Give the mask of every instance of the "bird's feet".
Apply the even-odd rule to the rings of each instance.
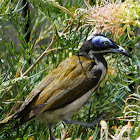
[[[98,123],[106,117],[106,114],[101,115],[99,118],[95,119],[92,123],[81,122],[79,121],[67,120],[62,120],[67,124],[72,124],[81,125],[92,129],[93,127],[94,126],[98,124],[96,123]]]
[[[96,123],[98,123],[106,117],[106,114],[102,114],[99,118],[95,119],[92,123],[87,123],[87,127],[92,129],[93,127],[94,126],[98,124]]]

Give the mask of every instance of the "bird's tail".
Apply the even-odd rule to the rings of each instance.
[[[8,125],[9,127],[10,125],[10,129],[16,128],[16,127],[24,124],[29,121],[33,119],[34,117],[29,118],[28,114],[24,114],[23,116],[23,113],[21,117],[21,113],[22,112],[18,111],[16,113],[7,117],[1,121],[0,122],[0,130],[1,130]]]
[[[12,119],[15,114],[14,114],[12,115],[11,115],[7,117],[1,121],[0,122],[0,129],[1,131],[4,127],[8,126],[6,125],[8,124],[12,121],[15,121]]]

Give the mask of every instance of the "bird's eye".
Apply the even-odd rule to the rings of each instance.
[[[106,47],[108,44],[108,42],[105,41],[104,44]]]

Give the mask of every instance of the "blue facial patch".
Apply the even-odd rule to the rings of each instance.
[[[111,40],[106,37],[102,36],[97,36],[92,39],[92,43],[97,47],[101,47],[105,48],[111,46],[113,46],[113,44]]]

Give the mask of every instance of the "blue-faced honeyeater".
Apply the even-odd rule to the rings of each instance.
[[[93,35],[90,35],[75,55],[63,61],[53,70],[41,81],[39,83],[31,92],[27,97],[17,112],[0,122],[1,129],[6,123],[14,122],[13,128],[19,125],[21,125],[35,118],[37,118],[50,124],[57,121],[62,120],[66,122],[70,122],[70,118],[74,112],[81,108],[88,100],[96,89],[98,88],[100,84],[104,79],[107,73],[107,63],[103,56],[104,55],[110,53],[120,53],[126,56],[131,57],[131,56],[125,49],[118,45],[113,41],[105,36],[97,34]],[[53,138],[50,131],[50,133],[50,139],[54,139]],[[50,130],[50,125],[48,125]]]

